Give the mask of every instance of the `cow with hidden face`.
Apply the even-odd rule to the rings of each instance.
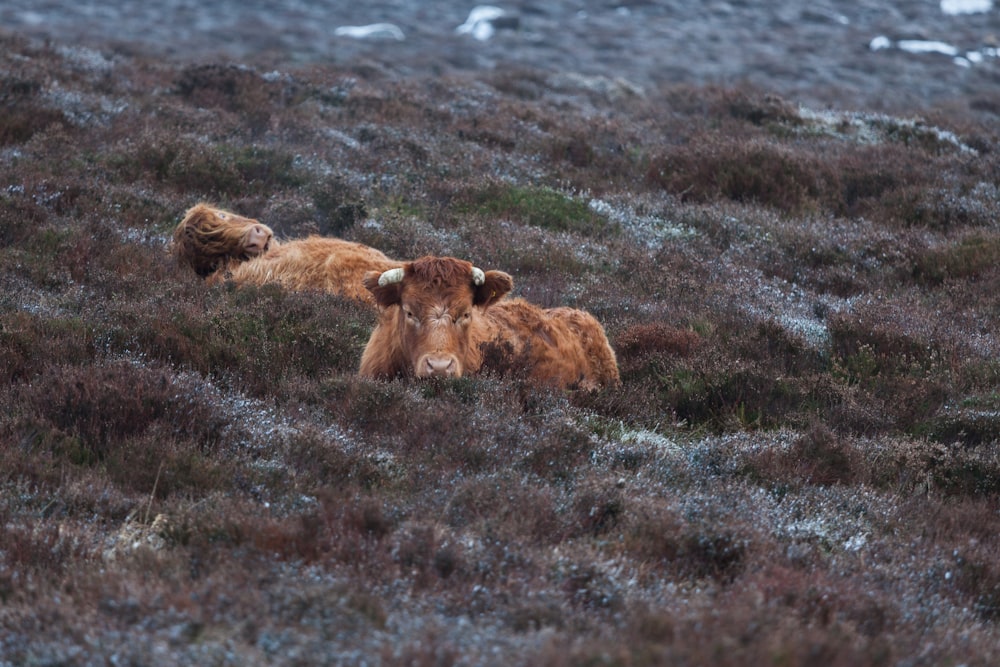
[[[563,388],[596,389],[621,383],[615,355],[599,322],[589,313],[567,307],[544,309],[521,299],[504,299],[514,286],[511,276],[499,270],[483,271],[462,259],[429,256],[383,272],[367,272],[363,282],[383,311],[363,353],[360,368],[361,376],[379,378],[402,376],[456,378],[477,373],[483,366],[485,346],[506,350],[523,361],[529,377],[537,382]]]
[[[383,271],[402,265],[374,248],[337,238],[315,236],[278,243],[268,225],[216,207],[201,203],[189,209],[175,231],[171,250],[178,261],[191,267],[210,284],[228,281],[238,284],[261,285],[267,283],[278,283],[291,290],[320,290],[372,303],[372,296],[362,283],[362,278],[367,271]]]
[[[170,249],[177,261],[192,268],[199,276],[206,278],[232,264],[239,263],[264,254],[276,244],[271,228],[255,219],[246,217],[200,202],[189,209],[174,231],[173,242]]]

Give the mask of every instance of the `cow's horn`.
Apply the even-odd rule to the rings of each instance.
[[[395,268],[384,271],[378,279],[378,285],[383,287],[390,284],[401,283],[404,277],[404,272],[403,268]]]
[[[482,270],[477,267],[473,267],[472,269],[473,283],[477,286],[482,286],[485,282],[485,274]]]

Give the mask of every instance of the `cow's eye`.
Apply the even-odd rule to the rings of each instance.
[[[408,322],[415,324],[419,321],[415,314],[411,311],[407,309],[404,309],[404,313]]]
[[[462,325],[468,323],[471,318],[471,314],[468,312],[462,314],[456,318],[456,324]]]

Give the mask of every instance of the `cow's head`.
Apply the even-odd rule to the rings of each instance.
[[[418,377],[461,377],[464,373],[477,371],[481,364],[480,344],[484,336],[482,314],[489,306],[507,294],[513,287],[512,276],[500,271],[482,271],[466,261],[453,258],[426,257],[383,272],[369,272],[364,279],[365,286],[374,296],[380,307],[397,310],[389,312],[384,325],[398,327],[397,340],[413,374]]]
[[[267,252],[273,244],[273,232],[269,227],[252,218],[248,218],[204,204],[198,204],[187,211],[184,218],[174,232],[172,251],[178,259],[188,264],[200,275],[204,276],[213,272],[231,260],[243,261]]]

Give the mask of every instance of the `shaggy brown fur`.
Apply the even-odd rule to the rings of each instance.
[[[241,216],[200,202],[188,210],[174,232],[171,250],[178,261],[191,267],[199,276],[206,277],[233,262],[241,262],[260,255],[268,251],[274,243],[272,230],[257,220]]]
[[[209,281],[213,283],[229,279],[238,284],[251,284],[258,285],[275,282],[294,290],[316,289],[373,303],[372,295],[365,289],[363,278],[368,271],[382,272],[389,269],[402,266],[400,262],[392,260],[376,249],[361,244],[334,238],[311,236],[305,239],[283,242],[263,255],[244,262],[232,263],[228,268],[209,277]]]
[[[370,303],[374,300],[361,282],[367,271],[383,271],[403,265],[375,249],[364,245],[339,239],[315,236],[280,243],[274,239],[271,229],[257,221],[200,203],[188,211],[174,234],[173,252],[178,259],[192,267],[211,284],[229,280],[235,283],[259,285],[274,282],[294,290],[315,289],[343,295]]]
[[[563,388],[595,389],[620,383],[616,359],[602,326],[590,313],[569,308],[544,309],[520,299],[502,299],[513,288],[512,276],[500,271],[485,271],[482,285],[474,284],[472,263],[452,258],[427,257],[403,264],[403,278],[398,282],[380,281],[381,272],[369,272],[363,282],[383,310],[362,356],[360,375],[370,377],[390,377],[399,375],[459,377],[481,371],[484,346],[491,345],[523,359],[530,379]]]

